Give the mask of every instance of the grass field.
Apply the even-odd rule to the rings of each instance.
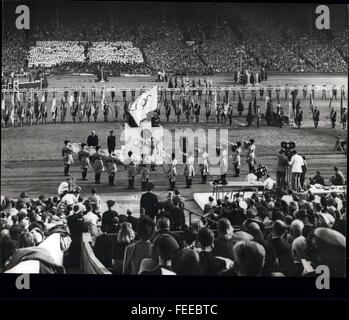
[[[106,138],[110,129],[114,130],[118,140],[124,125],[120,109],[119,122],[112,122],[111,117],[109,122],[103,122],[103,117],[101,113],[97,123],[89,123],[85,122],[72,124],[69,117],[64,125],[59,122],[55,125],[51,123],[51,114],[48,119],[49,125],[37,125],[2,129],[1,140],[1,186],[2,194],[9,196],[17,197],[20,191],[28,191],[33,197],[43,193],[47,195],[56,193],[58,185],[63,179],[62,172],[61,150],[64,139],[68,138],[73,142],[80,142],[85,141],[91,130],[95,130],[99,136],[102,148],[106,148]],[[245,111],[241,117],[236,116],[236,107],[237,101],[232,101],[235,108],[235,114],[233,126],[211,124],[207,125],[202,111],[200,123],[187,125],[183,114],[181,123],[174,123],[174,116],[172,111],[171,123],[167,124],[164,118],[164,109],[161,110],[161,124],[167,129],[182,128],[224,128],[229,129],[229,142],[234,142],[241,139],[255,138],[257,149],[256,153],[258,162],[267,166],[271,175],[275,175],[275,156],[280,147],[281,141],[294,141],[300,153],[307,155],[310,175],[314,174],[316,170],[321,170],[327,179],[332,173],[333,165],[337,164],[346,175],[346,157],[342,154],[333,154],[332,150],[336,140],[335,135],[346,136],[347,132],[340,128],[339,119],[336,128],[332,129],[328,118],[329,112],[328,101],[316,100],[321,112],[321,120],[318,129],[314,129],[309,106],[309,96],[304,102],[300,91],[301,103],[303,107],[304,119],[301,130],[287,125],[282,128],[268,127],[262,122],[260,128],[256,128],[255,122],[251,127],[245,127],[245,120],[248,101],[245,101]],[[324,82],[328,87],[335,83],[340,86],[346,84],[347,78],[343,76],[289,76],[279,75],[270,77],[267,85],[285,84],[302,86],[306,84],[322,85]],[[104,184],[98,186],[98,190],[102,196],[131,204],[138,203],[139,193],[132,195],[127,195],[126,187],[127,183],[124,169],[120,166],[117,175],[117,186],[112,188]],[[78,87],[101,86],[93,82],[93,77],[61,76],[49,77],[49,88]],[[119,88],[133,88],[150,87],[156,83],[146,78],[113,78],[105,86]],[[156,189],[161,196],[165,196],[168,182],[162,170],[158,168],[157,172],[151,175],[151,179],[156,185]],[[197,174],[192,190],[183,190],[184,196],[190,199],[193,192],[208,191],[208,186],[199,185],[200,178]],[[212,77],[214,85],[221,86],[228,85],[232,80],[231,76]],[[82,184],[85,195],[94,186],[92,170],[88,176],[90,180]],[[77,164],[72,167],[71,172],[75,178],[80,178],[80,168]],[[244,161],[246,151],[243,151],[242,180],[248,167]],[[184,186],[184,177],[180,177],[178,181],[179,188]],[[283,100],[283,93],[281,103],[287,111],[287,101]],[[339,110],[340,101],[333,101],[333,105]],[[227,179],[231,179],[232,172],[230,167]],[[108,180],[105,173],[101,181]],[[317,92],[317,98],[321,97],[321,93]],[[183,168],[178,168],[181,176]],[[215,122],[213,113],[211,122]],[[49,111],[51,101],[49,97]],[[120,95],[116,98],[121,100]],[[119,142],[117,148],[121,147]]]

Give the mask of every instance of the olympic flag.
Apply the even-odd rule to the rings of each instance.
[[[147,114],[152,111],[154,111],[157,109],[158,97],[158,90],[157,86],[155,86],[151,89],[150,89],[139,96],[136,100],[132,105],[129,110],[130,115],[132,116],[137,126],[139,126],[141,121],[147,118]]]

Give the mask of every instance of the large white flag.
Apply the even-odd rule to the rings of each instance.
[[[146,116],[148,113],[157,109],[158,97],[158,90],[157,86],[154,86],[153,88],[147,91],[140,95],[132,105],[129,110],[129,112],[133,118],[138,127],[139,126],[141,121],[147,118]]]

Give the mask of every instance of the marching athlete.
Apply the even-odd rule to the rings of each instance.
[[[341,117],[342,129],[346,129],[347,119],[348,114],[347,112],[347,108],[345,107],[343,107],[342,115]]]
[[[207,180],[207,177],[209,173],[208,155],[207,151],[206,153],[206,148],[203,148],[202,152],[201,150],[201,163],[199,164],[200,168],[200,169],[202,180],[201,184],[206,184]]]
[[[53,96],[51,110],[52,119],[54,124],[56,124],[57,114],[57,109],[56,94],[57,93],[53,92]]]
[[[97,122],[97,120],[99,112],[99,105],[95,100],[93,103],[93,112],[92,114],[94,118],[94,122]]]
[[[226,175],[227,177],[228,167],[228,152],[227,147],[228,146],[224,145],[222,146],[222,150],[220,150],[220,159],[219,161],[221,178],[221,182],[223,185],[227,184]]]
[[[81,149],[78,154],[78,158],[80,162],[82,171],[82,180],[88,180],[87,177],[87,171],[90,166],[90,154],[87,148],[87,151],[86,149],[86,145],[85,143],[81,143]]]
[[[335,107],[332,107],[330,113],[330,118],[332,126],[332,128],[335,128],[337,115],[337,111],[333,108]]]
[[[134,185],[134,181],[136,174],[135,166],[135,162],[132,151],[129,151],[128,154],[128,158],[124,160],[126,161],[124,162],[126,173],[127,171],[128,183],[128,189],[135,189]]]
[[[169,120],[171,112],[171,106],[168,102],[166,98],[164,102],[165,110],[165,111],[167,123],[169,122]]]
[[[316,104],[313,111],[313,115],[314,127],[317,128],[318,126],[320,116],[320,112],[317,105]]]
[[[167,173],[170,185],[170,187],[169,191],[173,191],[175,190],[176,182],[177,171],[176,169],[177,161],[175,157],[175,153],[172,153],[172,158],[171,162],[168,166],[168,168]]]
[[[205,104],[206,117],[207,123],[209,123],[209,119],[211,114],[211,105],[206,99]]]
[[[254,167],[256,162],[255,155],[256,145],[255,147],[254,139],[250,139],[248,145],[248,150],[246,163],[247,161],[249,168],[249,173],[255,172],[254,171]]]
[[[42,94],[42,97],[40,107],[40,113],[41,123],[46,125],[47,113],[47,107],[46,103],[45,94]]]
[[[192,154],[192,152],[189,152],[188,155],[186,153],[185,155],[187,155],[185,167],[184,170],[184,175],[186,179],[186,188],[191,188],[192,182],[193,177],[195,176],[194,163],[195,160]]]
[[[93,166],[95,173],[95,182],[96,184],[100,184],[101,174],[105,170],[103,162],[104,154],[102,154],[100,150],[100,146],[96,146],[95,148],[96,152],[91,156],[90,155],[90,160]]]
[[[300,105],[300,101],[298,99],[298,102],[296,106],[295,122],[298,128],[298,130],[301,126],[303,118],[303,113],[302,109]]]
[[[69,170],[71,165],[74,164],[73,155],[73,150],[70,143],[70,140],[65,140],[64,143],[65,146],[62,149],[62,155],[64,163],[64,176],[68,176],[69,174]]]
[[[115,175],[117,171],[117,167],[116,162],[117,164],[117,159],[114,153],[109,153],[109,154],[106,158],[106,162],[107,172],[109,179],[109,184],[110,186],[114,186],[115,185],[114,181],[115,179]]]

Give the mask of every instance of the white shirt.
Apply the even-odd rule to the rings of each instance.
[[[249,182],[253,182],[257,181],[257,176],[253,173],[249,173],[246,177],[246,181]]]
[[[271,177],[268,177],[264,182],[264,188],[268,190],[274,189],[273,188],[276,183]]]
[[[285,195],[280,199],[284,201],[288,204],[288,205],[292,202],[294,201],[293,197],[289,195]]]
[[[61,195],[62,195],[64,191],[68,191],[69,189],[69,183],[65,181],[64,181],[59,185],[58,190],[58,194]]]
[[[304,161],[301,155],[295,154],[291,159],[290,163],[289,164],[291,167],[291,172],[294,173],[301,173],[303,172],[302,167],[304,165]]]
[[[74,196],[76,195],[69,193],[65,195],[62,199],[62,201],[66,203],[68,205],[72,205],[76,203],[77,203],[78,199],[78,196]]]

